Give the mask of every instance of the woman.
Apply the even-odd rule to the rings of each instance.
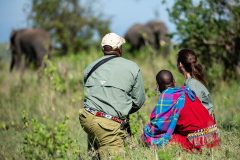
[[[202,70],[202,66],[198,63],[197,58],[197,57],[194,51],[189,49],[183,49],[178,52],[177,63],[178,70],[182,73],[186,80],[184,84],[189,86],[191,90],[193,90],[198,98],[208,111],[210,115],[212,115],[214,118],[213,110],[213,106],[208,89],[206,87],[206,83]]]
[[[158,103],[151,113],[150,118],[150,122],[144,128],[144,132],[142,136],[142,140],[149,146],[155,146],[160,147],[165,145],[169,143],[176,143],[181,145],[185,150],[192,151],[196,149],[199,150],[203,147],[211,147],[215,146],[219,144],[218,129],[214,120],[209,114],[207,110],[198,99],[195,94],[188,86],[184,86],[180,88],[175,86],[174,78],[170,72],[166,70],[162,70],[157,74],[156,79],[158,86],[158,88],[161,93],[159,97]]]

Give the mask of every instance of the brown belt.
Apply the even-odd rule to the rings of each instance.
[[[90,108],[86,107],[85,106],[85,110],[94,115],[100,117],[102,117],[112,120],[121,124],[124,122],[126,121],[121,119],[120,119],[114,116],[104,113],[105,112],[96,111]]]

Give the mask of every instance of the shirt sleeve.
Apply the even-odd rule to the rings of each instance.
[[[132,90],[132,95],[133,107],[131,111],[129,112],[132,113],[133,113],[140,109],[143,105],[145,101],[145,96],[144,85],[142,75],[140,71],[140,69],[135,80],[135,83]]]

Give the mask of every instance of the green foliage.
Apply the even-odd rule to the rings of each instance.
[[[47,125],[43,123],[40,122],[36,119],[29,120],[26,114],[27,113],[24,113],[22,119],[22,120],[24,124],[24,128],[28,130],[24,136],[24,139],[22,151],[25,158],[28,159],[67,159],[75,157],[74,159],[76,159],[79,152],[77,146],[74,146],[74,140],[70,138],[70,137],[68,133],[67,123],[68,117],[65,117],[64,121],[56,123],[52,125]]]
[[[214,85],[216,85],[218,81],[224,77],[224,66],[220,63],[213,63],[211,69],[210,67],[207,71],[208,82],[208,86],[210,89],[214,87]]]
[[[104,19],[102,13],[92,9],[94,7],[95,1],[93,0],[87,5],[81,4],[79,0],[32,0],[31,9],[30,14],[29,12],[29,17],[34,27],[38,27],[43,28],[50,32],[52,35],[54,43],[59,46],[62,54],[75,53],[82,49],[86,49],[90,48],[90,47],[93,42],[93,37],[97,35],[101,36],[109,31],[109,20]]]
[[[162,150],[160,150],[157,152],[159,159],[164,160],[171,160],[171,158],[168,153],[167,153]]]
[[[131,114],[130,117],[130,121],[131,131],[132,135],[136,137],[140,135],[141,135],[141,134],[143,130],[144,125],[149,121],[149,117],[148,114],[147,114],[141,110],[135,113],[136,114]],[[147,88],[146,87],[145,92],[147,100],[151,99],[157,96],[157,95],[156,91],[152,91],[151,89]],[[142,108],[146,107],[148,106],[145,106]],[[147,102],[146,103],[147,105]]]
[[[137,136],[141,135],[144,125],[147,121],[150,118],[147,115],[141,112],[137,112],[137,113],[131,115],[130,117],[130,121],[131,131],[132,135],[137,137]]]
[[[218,125],[222,128],[227,131],[232,131],[237,130],[237,133],[240,129],[240,124],[239,117],[238,113],[240,112],[240,99],[237,97],[240,97],[240,87],[238,82],[236,81],[231,80],[227,82],[229,83],[223,82],[219,83],[219,80],[213,91],[212,98],[215,103],[214,104],[216,119],[218,121]],[[231,106],[233,107],[228,107]],[[228,112],[227,114],[225,113]]]
[[[185,47],[194,49],[198,54],[200,58],[206,69],[211,68],[215,62],[223,65],[224,73],[222,78],[225,78],[229,76],[233,77],[236,76],[236,70],[240,61],[240,0],[201,0],[197,1],[193,0],[176,0],[172,8],[168,9],[171,20],[176,24],[177,29],[177,33],[175,33],[181,41],[181,47]]]
[[[44,73],[48,78],[50,80],[51,84],[55,90],[61,93],[65,92],[66,90],[65,84],[64,80],[59,73],[57,67],[54,63],[49,60],[48,60],[45,58],[46,67],[44,69]]]

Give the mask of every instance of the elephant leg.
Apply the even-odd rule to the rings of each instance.
[[[10,71],[11,73],[15,64],[15,59],[16,58],[12,57],[10,67]]]
[[[45,49],[44,51],[43,51],[39,54],[37,56],[37,67],[39,68],[43,68],[45,65],[44,60],[45,58],[49,59],[50,57],[50,55],[46,53]]]
[[[25,64],[23,64],[20,71],[20,79],[23,80],[23,78],[25,71]]]
[[[26,56],[25,59],[25,63],[24,63],[27,68],[29,68],[31,65],[36,65],[34,64],[35,60],[34,62],[34,57],[32,57]],[[32,62],[33,62],[33,63],[32,64]],[[34,66],[34,67],[35,67],[36,66]]]
[[[42,68],[44,64],[43,63],[45,54],[47,57],[47,50],[43,47],[45,46],[38,45],[40,46],[35,46],[35,54],[36,60],[35,58],[36,62],[36,67],[38,68]]]
[[[43,66],[43,60],[44,56],[40,55],[41,56],[37,56],[37,68],[42,68]]]
[[[20,69],[22,60],[22,56],[19,54],[17,55],[13,55],[12,58],[10,66],[10,73],[14,68],[15,66],[16,69]]]
[[[26,67],[27,63],[27,59],[25,54],[24,56],[21,57],[22,61],[21,59],[20,68],[20,73],[21,79],[22,79],[25,72]]]

